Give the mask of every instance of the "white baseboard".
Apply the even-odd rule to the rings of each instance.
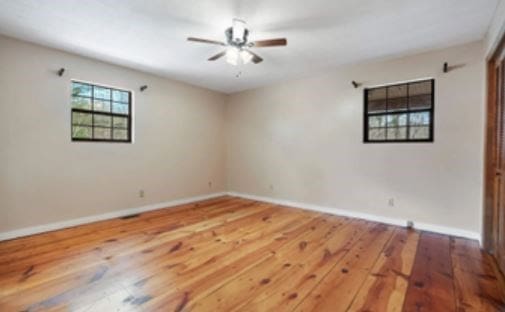
[[[321,212],[366,220],[405,227],[408,221],[404,219],[384,217],[366,213],[323,206],[280,199],[235,192],[220,192],[159,203],[128,209],[116,211],[104,214],[85,217],[20,229],[7,232],[0,232],[0,241],[12,239],[35,234],[71,227],[94,222],[117,218],[130,215],[199,201],[226,195],[244,198],[259,201]],[[481,243],[481,236],[479,233],[456,228],[424,223],[415,223],[415,228],[420,230],[477,240]]]
[[[334,208],[305,203],[296,202],[288,200],[278,199],[241,193],[235,192],[227,192],[228,195],[233,196],[276,204],[327,213],[337,215],[355,218],[363,219],[376,222],[400,226],[407,226],[407,220],[403,219],[385,217],[354,211]],[[418,223],[414,221],[415,228],[419,230],[443,234],[453,236],[466,238],[479,241],[481,244],[481,237],[480,233],[449,227],[438,225],[423,223]]]
[[[180,199],[148,205],[140,207],[116,211],[108,213],[69,220],[59,222],[24,228],[7,232],[0,232],[0,241],[12,239],[35,234],[52,231],[75,226],[94,222],[117,218],[149,211],[181,205],[199,201],[227,195],[226,191],[225,192],[215,193]]]

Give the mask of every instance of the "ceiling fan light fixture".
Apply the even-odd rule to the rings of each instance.
[[[249,51],[245,50],[241,50],[240,52],[240,56],[243,63],[243,64],[247,64],[250,63],[253,58],[253,56]]]
[[[187,37],[188,41],[217,45],[225,47],[225,50],[218,53],[208,58],[208,61],[215,61],[223,57],[224,57],[227,63],[234,66],[243,65],[250,63],[258,64],[262,62],[263,58],[249,49],[267,47],[286,46],[287,42],[286,38],[278,38],[262,40],[249,41],[248,37],[250,32],[247,28],[245,21],[235,18],[232,22],[232,26],[227,28],[224,33],[226,41],[220,41],[205,39],[194,37]]]
[[[226,62],[234,66],[238,65],[239,52],[237,48],[231,46],[227,48],[226,53]]]

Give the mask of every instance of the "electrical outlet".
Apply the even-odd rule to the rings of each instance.
[[[145,193],[144,190],[139,190],[139,196],[140,198],[144,198],[145,197]]]
[[[390,198],[388,201],[388,205],[391,207],[394,207],[395,206],[395,202],[394,198]]]
[[[414,227],[414,222],[410,220],[408,220],[407,223],[407,228],[409,229],[413,229]]]

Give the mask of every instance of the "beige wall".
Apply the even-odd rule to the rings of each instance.
[[[53,222],[98,214],[181,198],[225,190],[224,155],[224,135],[225,95],[116,66],[111,65],[0,36],[0,232]],[[77,79],[134,90],[135,109],[135,144],[88,143],[72,143],[70,139],[70,79]],[[54,72],[61,67],[68,69],[63,77],[58,77]],[[148,84],[149,88],[145,93],[138,92],[139,86]],[[145,198],[139,198],[139,189],[145,189]],[[207,185],[212,180],[212,189]]]
[[[484,44],[480,42],[399,59],[344,67],[315,77],[288,82],[232,95],[228,100],[227,113],[227,174],[228,189],[233,191],[300,202],[454,228],[478,233],[481,229],[482,207],[484,115]],[[421,78],[432,77],[436,79],[435,110],[435,142],[431,144],[363,144],[363,89],[354,89],[351,85],[352,79],[370,86]],[[447,74],[442,74],[442,64],[447,61],[452,65],[465,65]],[[390,197],[395,199],[394,207],[387,204]]]
[[[484,108],[484,57],[486,45],[481,42],[394,60],[347,66],[305,79],[295,80],[228,96],[192,86],[0,36],[0,232],[121,210],[170,200],[226,190],[302,202],[388,217],[405,219],[477,232],[481,227]],[[356,80],[369,86],[433,76],[436,80],[435,144],[362,144],[363,90],[351,88],[350,80]],[[135,102],[135,144],[74,143],[70,142],[70,79],[79,79],[133,90]],[[440,72],[444,61],[464,66],[447,74]],[[63,78],[54,73],[60,66],[67,69]],[[137,91],[144,83],[150,87],[144,94]],[[140,189],[145,189],[146,196],[143,200],[137,195]],[[390,198],[395,198],[395,206],[387,205]]]

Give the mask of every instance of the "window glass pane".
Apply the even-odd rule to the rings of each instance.
[[[128,138],[128,134],[127,130],[115,129],[113,131],[113,139],[118,140],[127,140]]]
[[[113,102],[112,112],[114,113],[121,114],[129,114],[129,105],[120,103]]]
[[[418,95],[416,96],[411,96],[409,99],[410,106],[409,104],[410,109],[428,109],[431,107],[432,103],[432,99],[431,95]]]
[[[421,95],[427,95],[432,93],[432,82],[433,81],[429,80],[428,81],[424,81],[411,83],[409,85],[409,94],[410,96]]]
[[[113,124],[115,128],[127,128],[128,126],[128,118],[124,117],[113,117]]]
[[[430,123],[430,112],[421,112],[419,113],[411,113],[410,116],[409,124],[412,126],[413,125],[429,125]]]
[[[404,84],[403,85],[399,85],[393,86],[388,87],[388,111],[396,111],[407,110],[407,102],[408,104],[407,95],[407,86],[408,85]]]
[[[107,127],[111,127],[111,124],[112,120],[111,116],[107,116],[95,114],[94,117],[94,126]]]
[[[406,126],[407,124],[407,114],[396,114],[392,115],[387,115],[387,126],[389,127],[393,127]]]
[[[407,110],[408,103],[408,99],[406,97],[404,98],[390,98],[388,101],[388,112],[404,111]]]
[[[130,109],[130,100],[131,92],[98,86],[82,82],[77,82],[71,81],[72,91],[71,103],[72,111],[72,138],[77,139],[129,141],[129,129],[131,120],[129,119]],[[125,117],[117,116],[112,116],[112,114],[118,114],[125,115]],[[83,111],[90,111],[89,113]]]
[[[390,140],[403,140],[407,139],[407,127],[401,127],[397,128],[388,128],[387,131],[387,139]]]
[[[92,137],[92,128],[90,127],[73,126],[72,129],[72,138],[79,139],[91,139]]]
[[[76,112],[72,112],[72,121],[73,125],[86,125],[91,126],[92,124],[92,114],[90,113],[84,113]]]
[[[433,94],[434,80],[426,80],[408,83],[404,83],[375,88],[366,90],[366,113],[365,120],[368,131],[367,136],[369,141],[406,141],[433,140],[431,136],[433,129],[433,113],[432,109],[434,104]]]
[[[90,85],[81,83],[73,82],[72,83],[72,95],[75,96],[82,96],[91,97],[91,89],[92,89]]]
[[[385,127],[386,125],[386,116],[382,115],[383,116],[370,116],[369,119],[369,126],[370,128],[381,127]]]
[[[110,89],[96,86],[94,88],[94,97],[99,99],[103,99],[110,100],[111,96],[111,91]]]
[[[94,109],[95,111],[99,111],[110,112],[111,105],[110,103],[112,102],[108,101],[94,99]]]
[[[424,81],[410,84],[409,87],[410,109],[423,109],[430,108],[432,104],[432,81]]]
[[[386,109],[386,88],[378,88],[376,89],[372,89],[368,90],[368,112],[376,113],[379,112],[384,112]]]
[[[373,101],[369,101],[368,104],[368,112],[373,113],[381,113],[386,111],[386,100],[377,100]]]
[[[106,139],[110,140],[111,138],[111,129],[109,128],[96,128],[95,126],[94,131],[94,138],[97,139]]]
[[[375,129],[369,129],[368,138],[371,141],[378,141],[385,140],[386,138],[386,129],[384,128],[377,128]]]
[[[386,98],[386,87],[380,87],[382,88],[369,89],[368,92],[368,100],[370,101],[381,100],[385,100]]]
[[[112,92],[113,101],[118,102],[128,103],[129,101],[129,93],[124,91],[114,90]]]
[[[429,127],[427,126],[421,126],[419,127],[410,127],[409,132],[409,138],[415,140],[425,139],[429,139]]]
[[[402,84],[398,85],[395,85],[387,87],[387,94],[389,99],[394,98],[399,98],[406,97],[407,95],[407,84]]]
[[[72,102],[72,108],[77,108],[82,109],[91,110],[92,104],[91,98],[76,97],[72,97],[71,104]]]

